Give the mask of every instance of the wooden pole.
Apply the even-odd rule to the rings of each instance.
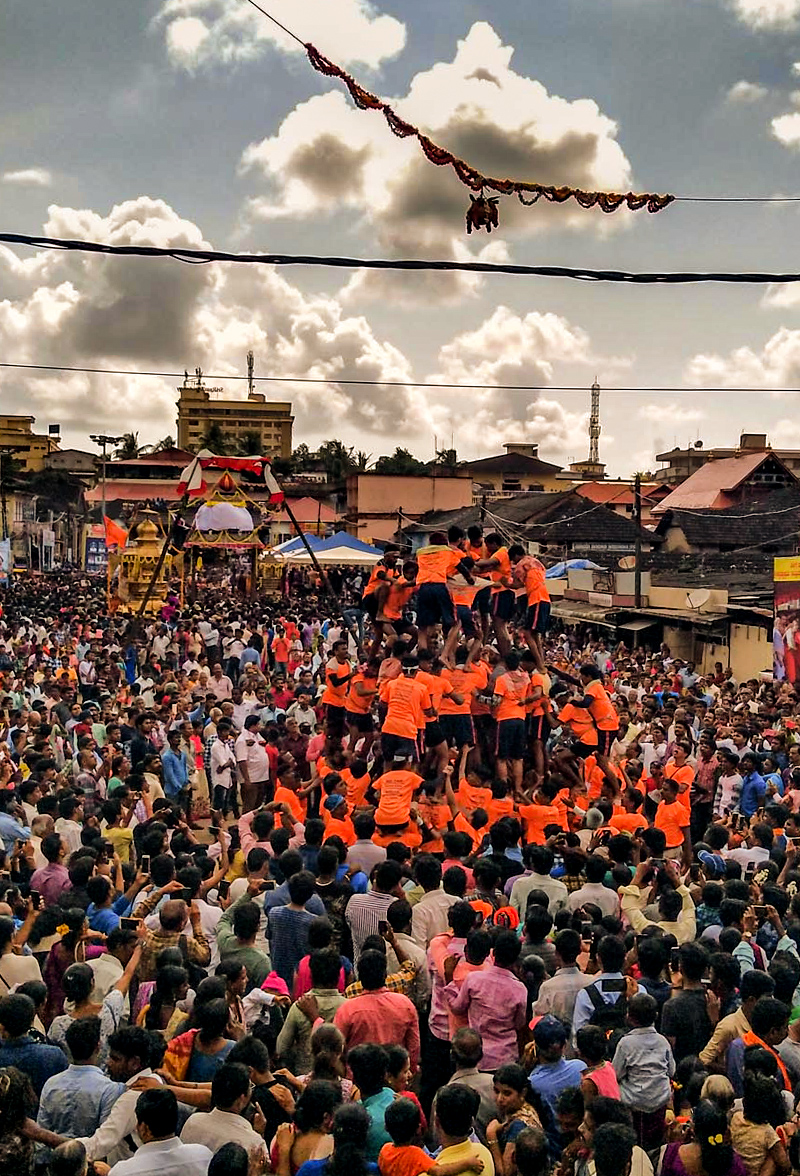
[[[167,529],[167,534],[152,577],[141,604],[137,616],[142,617],[148,604],[165,562],[169,547],[176,533],[177,521],[188,504],[190,486],[200,458],[195,456],[187,481],[187,488],[182,498],[178,508]]]

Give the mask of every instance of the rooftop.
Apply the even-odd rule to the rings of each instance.
[[[666,510],[685,509],[723,509],[737,504],[735,493],[741,485],[764,467],[774,467],[776,476],[782,478],[784,482],[797,483],[797,478],[772,451],[761,450],[707,462],[693,473],[653,509],[653,514],[663,514]]]
[[[537,458],[516,452],[509,452],[504,454],[489,457],[466,463],[466,467],[473,476],[498,473],[503,474],[521,473],[526,476],[532,476],[536,474],[558,474],[562,467]]]

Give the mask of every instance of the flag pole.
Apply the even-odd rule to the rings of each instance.
[[[172,517],[168,526],[163,545],[151,579],[141,603],[137,617],[142,618],[164,565],[168,551],[176,531],[177,520],[188,505],[190,486],[200,460],[198,455],[194,460],[187,479],[186,488],[180,502],[178,509]]]

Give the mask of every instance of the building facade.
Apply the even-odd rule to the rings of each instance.
[[[223,399],[216,396],[222,389],[209,389],[204,386],[201,372],[199,368],[193,377],[186,376],[183,385],[178,388],[177,446],[195,453],[203,447],[203,439],[211,426],[216,426],[233,446],[251,434],[257,434],[260,438],[262,455],[289,459],[292,452],[292,404],[288,402],[268,401],[264,394],[252,393],[245,399]]]
[[[51,426],[53,432],[46,434],[37,434],[32,431],[36,417],[23,415],[0,415],[0,453],[12,456],[21,463],[25,472],[37,472],[43,469],[47,455],[59,449],[60,442],[58,426]]]

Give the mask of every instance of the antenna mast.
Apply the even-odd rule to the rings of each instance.
[[[596,377],[591,389],[591,406],[589,422],[589,454],[588,459],[589,463],[599,464],[599,440],[601,431],[600,420],[600,387]]]
[[[254,355],[252,351],[248,351],[247,356],[248,392],[248,397],[252,397],[254,393]]]

